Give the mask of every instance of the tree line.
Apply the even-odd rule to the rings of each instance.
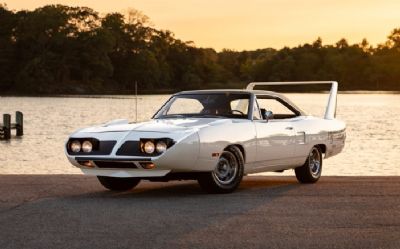
[[[128,14],[110,13],[103,15],[87,7],[73,7],[61,5],[47,5],[31,11],[26,10],[14,11],[10,10],[4,5],[0,5],[0,95],[14,94],[23,95],[58,94],[131,94],[136,83],[140,93],[157,93],[191,89],[214,88],[239,88],[251,81],[339,80],[341,90],[400,90],[400,29],[394,29],[383,44],[373,46],[365,39],[358,44],[349,44],[344,38],[333,45],[323,45],[321,39],[291,48],[287,47],[278,50],[271,48],[243,51],[224,50],[217,52],[211,48],[198,48],[191,42],[186,42],[176,38],[171,31],[157,29],[150,25],[148,17],[136,10],[130,10]]]

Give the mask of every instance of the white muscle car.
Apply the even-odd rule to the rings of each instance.
[[[139,123],[130,123],[126,120],[115,120],[103,125],[81,129],[72,134],[65,144],[67,160],[87,174],[96,175],[103,186],[111,190],[128,190],[134,187],[142,180],[159,181],[196,179],[204,190],[211,193],[230,193],[238,187],[244,174],[294,169],[299,183],[314,183],[320,178],[322,169],[322,160],[335,155],[342,151],[345,141],[345,123],[335,119],[337,91],[338,86],[337,82],[260,82],[249,84],[245,90],[212,90],[186,91],[175,94],[158,110],[150,121]],[[252,90],[256,85],[292,85],[294,84],[330,84],[331,88],[324,118],[310,116],[281,94],[269,91]]]

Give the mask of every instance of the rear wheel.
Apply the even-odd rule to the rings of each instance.
[[[106,188],[110,190],[117,191],[124,191],[129,190],[133,188],[140,183],[140,179],[136,178],[131,178],[133,177],[127,178],[110,177],[106,176],[97,176],[98,179],[101,184]]]
[[[243,156],[240,150],[236,147],[232,146],[222,153],[214,170],[210,172],[203,173],[199,176],[198,181],[203,190],[209,193],[229,193],[235,190],[239,185],[243,177],[244,167],[244,161]]]
[[[315,146],[311,149],[311,150],[306,161],[304,165],[295,169],[296,178],[297,178],[299,182],[304,183],[314,183],[318,181],[321,175],[322,169],[322,153],[319,147]]]

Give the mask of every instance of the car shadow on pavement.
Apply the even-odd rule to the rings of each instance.
[[[244,178],[238,189],[232,193],[226,194],[209,194],[202,190],[196,181],[183,181],[157,182],[142,181],[135,189],[128,191],[121,192],[105,190],[103,191],[87,193],[79,196],[117,198],[129,198],[134,197],[138,198],[167,197],[176,197],[199,196],[218,196],[241,195],[260,193],[273,194],[277,194],[282,190],[295,188],[296,186],[300,186],[295,178],[291,179],[287,177],[282,178],[280,177],[250,176]]]
[[[293,177],[246,176],[237,190],[229,194],[209,194],[203,191],[196,181],[184,181],[156,182],[142,181],[137,187],[130,191],[119,192],[106,190],[97,180],[96,177],[79,175],[5,175],[0,177],[2,184],[0,184],[0,209],[11,207],[21,204],[47,198],[102,198],[106,199],[125,198],[162,198],[179,197],[198,196],[202,197],[221,196],[229,196],[260,194],[264,193],[268,195],[276,194],[281,190],[300,186]]]

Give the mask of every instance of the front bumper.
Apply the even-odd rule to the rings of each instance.
[[[137,169],[130,170],[126,169],[109,169],[87,168],[81,168],[81,169],[84,174],[91,175],[101,176],[118,177],[162,177],[166,175],[171,171],[169,170],[163,170],[151,169],[153,170]]]
[[[68,155],[69,162],[75,166],[81,169],[83,173],[90,175],[94,175],[116,177],[160,177],[164,176],[169,173],[172,169],[155,168],[151,169],[147,169],[143,166],[148,163],[152,163],[158,160],[153,160],[149,157],[144,158],[132,157],[118,157],[100,156],[96,157],[86,156],[72,156]]]
[[[158,157],[147,157],[143,158],[135,157],[120,157],[100,156],[96,157],[84,156],[67,156],[71,164],[81,169],[83,173],[90,175],[117,177],[162,177],[171,172],[201,172],[213,170],[216,164],[216,159],[189,158],[190,154],[178,156],[180,155],[168,155],[170,156],[165,155]],[[149,169],[144,167],[148,163],[154,164],[154,168]]]
[[[133,156],[119,155],[117,150],[127,141],[138,141],[140,137],[152,138],[167,137],[166,134],[146,133],[112,134],[112,137],[109,133],[103,134],[99,133],[93,134],[75,134],[74,137],[94,137],[100,141],[109,140],[116,140],[117,142],[109,155],[75,155],[71,154],[66,151],[66,155],[71,164],[79,168],[86,174],[117,177],[160,177],[164,176],[170,172],[197,172],[212,171],[217,163],[218,158],[208,157],[210,158],[199,158],[199,152],[200,148],[198,135],[197,132],[182,137],[182,135],[178,138],[172,136],[168,136],[174,139],[176,143],[161,155],[151,156]],[[149,168],[143,167],[143,163],[153,163],[155,167]]]

